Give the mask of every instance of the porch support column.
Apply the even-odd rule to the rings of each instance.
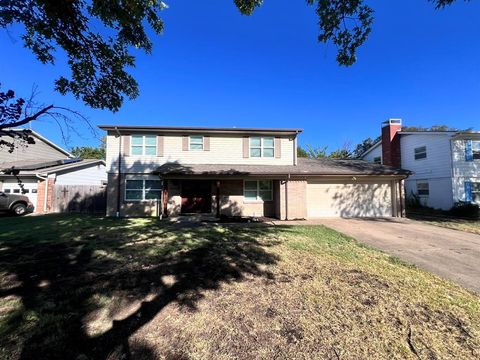
[[[216,217],[219,218],[220,218],[220,190],[221,182],[222,181],[218,180],[216,182]]]

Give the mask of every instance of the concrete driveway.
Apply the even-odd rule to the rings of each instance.
[[[480,236],[465,232],[443,228],[408,219],[352,219],[333,218],[310,221],[308,222],[322,224],[352,237],[362,242],[389,253],[438,275],[453,281],[480,294]]]

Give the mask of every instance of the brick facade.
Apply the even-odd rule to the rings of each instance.
[[[287,181],[280,181],[279,212],[279,219],[284,220],[304,219],[307,217],[306,198],[307,180],[289,180]]]
[[[34,204],[37,213],[49,213],[53,208],[53,195],[55,182],[55,178],[49,178],[46,180],[42,180],[38,182],[37,191],[37,204]],[[45,187],[48,182],[47,197],[47,205],[45,210]]]
[[[120,191],[120,209],[119,216],[124,217],[159,216],[160,214],[161,204],[157,201],[125,201],[124,197],[125,191],[125,180],[123,177],[126,174],[122,174],[122,180],[121,178],[120,189],[118,186],[118,174],[108,174],[107,197],[107,204],[106,215],[114,218],[117,214],[117,201],[118,191]]]
[[[401,124],[389,123],[382,127],[382,160],[384,165],[391,166],[398,168],[402,167],[401,166],[401,156],[400,141],[400,137],[397,133],[402,129]]]

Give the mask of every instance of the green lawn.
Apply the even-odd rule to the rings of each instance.
[[[453,229],[468,232],[480,235],[480,220],[459,219],[441,216],[432,216],[417,214],[412,214],[407,217],[417,220],[433,225]]]
[[[358,243],[350,238],[322,226],[212,225],[184,228],[153,219],[108,219],[85,216],[48,215],[0,219],[0,358],[17,359],[348,359],[467,359],[480,357],[480,298],[456,285]]]

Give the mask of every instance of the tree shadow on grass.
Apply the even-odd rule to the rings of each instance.
[[[248,276],[273,277],[262,265],[276,264],[278,257],[268,252],[268,247],[278,242],[276,235],[278,228],[264,225],[248,226],[226,226],[206,225],[186,228],[153,220],[119,220],[88,217],[57,215],[49,217],[37,217],[28,223],[34,235],[23,229],[6,229],[7,236],[0,236],[0,270],[5,276],[0,292],[0,299],[17,298],[22,306],[8,315],[2,326],[0,344],[12,358],[27,359],[37,358],[48,359],[82,358],[86,359],[131,358],[132,353],[128,340],[138,329],[149,322],[169,304],[177,303],[194,311],[205,290],[218,289],[222,284],[241,280]],[[88,331],[88,316],[104,306],[98,299],[110,299],[114,297],[130,304],[136,301],[139,305],[119,320],[113,320],[105,330],[94,334]],[[141,349],[135,349],[135,358],[154,359],[154,350],[141,343]]]

